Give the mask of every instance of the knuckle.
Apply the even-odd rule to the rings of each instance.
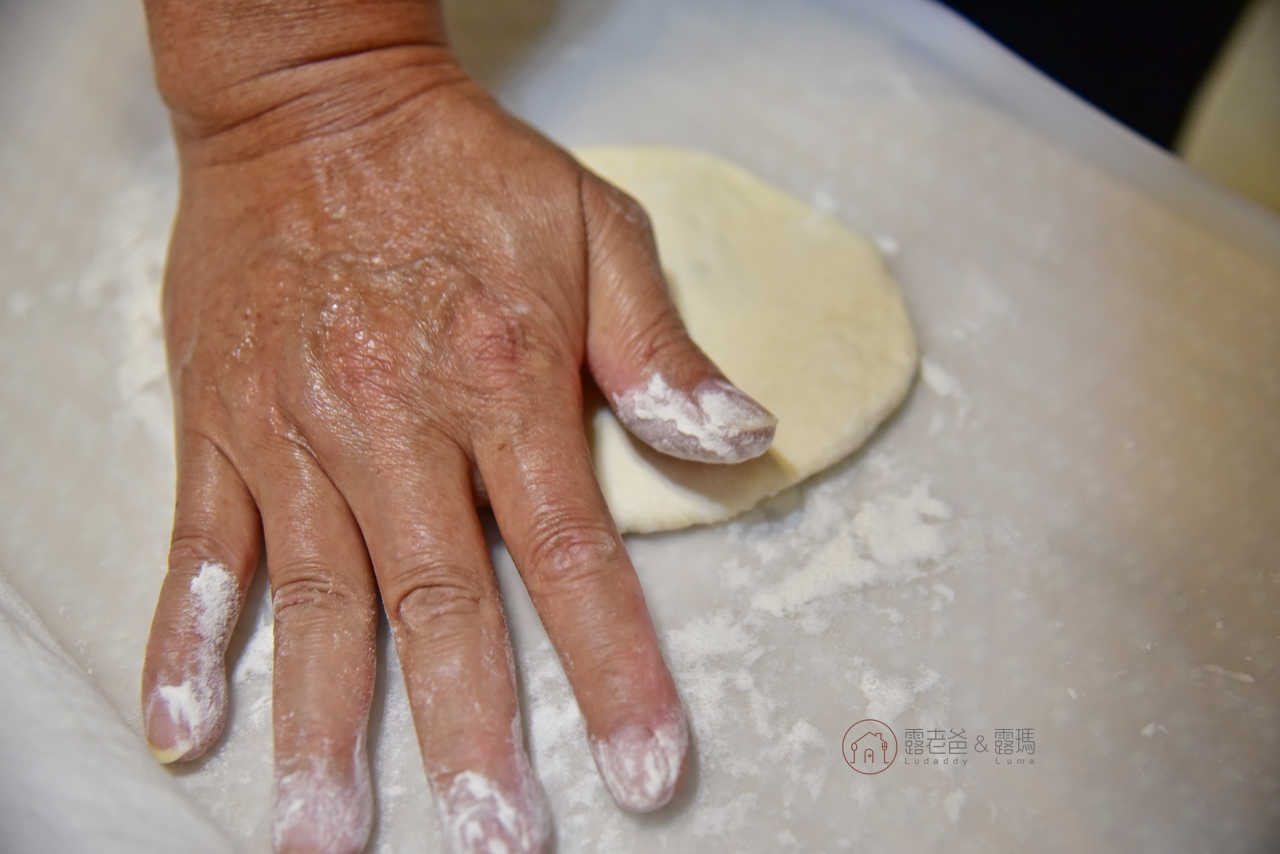
[[[301,372],[319,381],[302,386],[287,382],[284,388],[298,387],[308,395],[307,399],[291,403],[313,409],[322,402],[310,397],[331,389],[343,400],[358,407],[373,405],[398,396],[403,384],[403,371],[390,348],[379,347],[369,332],[344,328],[330,328],[322,331],[302,353]]]
[[[297,335],[297,345],[286,349],[277,383],[279,396],[286,397],[291,390],[299,392],[303,398],[288,400],[288,406],[304,411],[325,410],[334,405],[359,411],[396,399],[406,386],[407,377],[420,354],[420,344],[412,334],[411,312],[405,312],[403,306],[385,305],[382,300],[360,289],[330,289],[302,312],[302,328]],[[295,382],[298,377],[306,378],[306,383]]]
[[[195,572],[206,563],[223,564],[232,563],[236,552],[203,530],[183,530],[179,528],[174,531],[170,546],[168,560],[170,570]]]
[[[482,386],[492,388],[506,388],[517,384],[526,376],[529,359],[530,337],[523,318],[506,309],[487,307],[481,310],[470,312],[461,321],[455,334],[454,347],[465,368]]]
[[[622,550],[618,537],[609,525],[580,513],[559,513],[544,516],[535,526],[529,539],[528,554],[531,566],[536,573],[555,576],[558,581],[595,578],[612,567]]]
[[[527,391],[531,380],[564,367],[572,358],[572,332],[540,294],[518,290],[497,294],[471,282],[452,288],[440,305],[443,358],[454,369],[450,372],[468,391],[485,396],[496,394],[514,398]]]
[[[403,572],[387,598],[387,611],[394,621],[414,631],[423,630],[451,617],[472,617],[479,612],[488,596],[485,588],[477,573],[455,564],[434,560],[423,560],[412,563],[413,568]]]
[[[634,326],[631,334],[627,336],[626,347],[631,357],[639,364],[661,364],[668,363],[685,354],[691,346],[682,321],[673,305],[667,303],[642,322]]]
[[[330,568],[311,563],[299,563],[276,568],[273,574],[272,611],[275,619],[283,621],[300,619],[313,612],[331,612],[370,607],[368,596],[344,574],[336,572]]]

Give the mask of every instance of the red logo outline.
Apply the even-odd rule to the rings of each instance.
[[[849,767],[861,774],[869,776],[881,773],[893,764],[896,759],[898,751],[898,741],[894,730],[883,722],[876,719],[863,719],[850,726],[844,735],[842,742],[842,756]],[[857,740],[851,743],[850,736],[859,728],[863,729]],[[866,746],[858,744],[870,736],[874,736]],[[877,750],[881,753],[881,762],[875,762],[875,754]],[[875,770],[863,770],[864,767],[878,765],[882,766]],[[858,761],[860,752],[866,757],[860,765]],[[853,759],[849,758],[851,746],[853,747]]]

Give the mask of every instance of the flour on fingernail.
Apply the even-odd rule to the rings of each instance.
[[[522,752],[519,759],[521,763],[519,792],[506,791],[493,779],[474,771],[464,771],[453,778],[447,790],[437,795],[437,805],[452,854],[535,854],[542,851],[549,835],[550,825],[549,813],[544,796]]]
[[[647,812],[657,809],[671,800],[678,784],[688,744],[687,726],[681,713],[669,720],[653,727],[631,724],[618,729],[604,739],[591,739],[591,749],[601,775],[615,801],[623,808],[635,812]]]
[[[156,715],[167,715],[171,736],[169,745],[152,745],[153,753],[164,763],[185,758],[194,751],[203,749],[218,736],[227,709],[227,690],[224,660],[227,645],[239,611],[240,591],[237,582],[223,564],[206,560],[190,584],[188,623],[200,640],[184,670],[182,681],[175,684],[157,684],[145,708],[149,735]]]
[[[774,436],[777,419],[753,400],[727,381],[718,378],[701,381],[691,394],[670,385],[660,373],[653,373],[646,384],[614,397],[613,407],[619,418],[634,435],[661,452],[683,459],[713,463],[736,463],[759,456],[767,450]]]
[[[373,802],[367,754],[362,735],[356,742],[350,773],[342,773],[328,761],[317,757],[305,757],[277,769],[273,802],[272,825],[273,850],[281,854],[297,851],[309,854],[357,854],[365,848],[372,826]]]

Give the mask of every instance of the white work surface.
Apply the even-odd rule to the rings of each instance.
[[[563,144],[656,143],[693,146],[730,159],[877,238],[906,296],[922,343],[922,374],[905,407],[854,458],[730,525],[628,540],[693,724],[693,761],[683,794],[660,814],[637,818],[616,811],[594,772],[572,696],[502,547],[493,541],[518,655],[530,750],[555,810],[557,852],[1275,851],[1280,834],[1280,220],[1202,181],[1061,92],[945,12],[924,2],[466,1],[452,11],[462,54],[509,106]],[[0,852],[265,851],[270,784],[270,620],[259,584],[232,647],[234,720],[208,760],[167,773],[149,762],[139,738],[138,671],[164,565],[174,472],[156,299],[176,181],[163,112],[155,96],[137,0],[13,0],[0,5],[0,568],[22,600],[0,587]],[[380,689],[372,729],[379,815],[371,852],[441,851],[397,665],[384,633]],[[890,723],[905,748],[907,729],[965,730],[966,765],[913,765],[905,752],[880,776],[860,776],[841,757],[844,730],[866,716]],[[1033,730],[1034,764],[995,765],[995,729]]]

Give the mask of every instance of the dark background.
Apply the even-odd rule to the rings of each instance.
[[[944,0],[952,7],[1018,54],[1085,99],[1158,144],[1170,147],[1198,83],[1208,70],[1247,0],[1040,0]]]

